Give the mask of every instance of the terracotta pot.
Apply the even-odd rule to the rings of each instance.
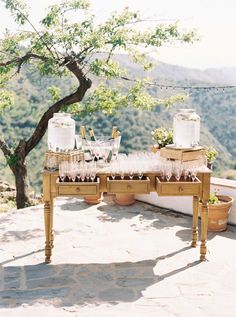
[[[220,202],[219,204],[209,204],[208,223],[208,231],[213,231],[217,232],[219,231],[223,231],[227,229],[227,225],[229,213],[233,202],[233,198],[229,196],[219,195],[217,195],[218,198]]]
[[[126,206],[134,204],[135,202],[134,194],[116,194],[114,200],[114,202],[118,204],[119,205]]]
[[[99,204],[103,199],[103,194],[102,192],[96,195],[88,195],[84,196],[84,201],[88,204]]]

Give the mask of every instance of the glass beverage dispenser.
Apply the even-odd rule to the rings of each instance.
[[[200,118],[196,113],[194,109],[180,109],[180,112],[175,115],[174,118],[173,128],[174,132],[174,144],[176,147],[187,148],[191,148],[196,146],[199,145],[200,137]]]
[[[58,152],[62,152],[70,150],[73,150],[75,145],[75,121],[71,118],[71,114],[67,113],[54,113],[53,118],[50,119],[48,123],[48,149],[52,151]]]

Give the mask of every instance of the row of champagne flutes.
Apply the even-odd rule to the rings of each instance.
[[[109,169],[112,179],[120,178],[123,179],[125,178],[132,179],[135,177],[142,179],[145,172],[160,172],[161,179],[167,181],[174,180],[178,181],[182,180],[187,181],[195,181],[197,174],[199,166],[195,166],[190,162],[173,161],[163,158],[159,157],[155,154],[147,152],[138,152],[136,153],[132,153],[127,156],[123,154],[119,154],[117,160],[112,162]]]
[[[136,153],[132,153],[127,156],[126,154],[119,154],[116,160],[111,161],[110,166],[103,172],[108,172],[113,180],[118,179],[142,179],[145,172],[160,172],[161,179],[167,181],[174,180],[178,181],[182,180],[187,181],[195,181],[197,174],[199,168],[188,162],[181,163],[180,161],[173,161],[165,159],[166,158],[157,157],[156,154],[143,152]],[[94,181],[97,173],[97,163],[93,161],[88,163],[83,161],[81,162],[70,162],[64,161],[59,164],[59,169],[60,181],[73,181],[71,182],[80,181]]]
[[[130,179],[137,178],[141,180],[142,179],[145,172],[157,170],[158,168],[158,161],[156,155],[152,153],[146,152],[136,152],[128,155],[124,154],[119,154],[117,158],[117,160],[112,161],[109,168],[109,171],[113,180],[118,179],[123,179],[127,178]]]
[[[88,162],[90,163],[82,162],[72,162],[62,161],[59,165],[59,180],[62,182],[94,182],[96,178],[97,169],[96,168],[96,163],[94,162]]]
[[[173,161],[164,159],[160,159],[160,172],[161,178],[164,182],[164,180],[169,181],[173,179],[177,181],[183,180],[184,181],[195,181],[197,176],[198,168],[193,166],[191,163],[178,161],[179,160]]]

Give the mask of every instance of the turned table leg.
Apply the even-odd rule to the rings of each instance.
[[[53,208],[54,210],[53,205],[54,207],[53,203],[53,199],[51,199],[50,204],[51,209],[50,216],[50,236],[51,244],[51,248],[55,247],[54,246],[53,241],[54,243],[54,238],[53,223],[53,216],[54,212]]]
[[[49,201],[45,201],[44,206],[44,213],[45,231],[45,240],[46,238],[45,245],[45,261],[46,263],[50,263],[51,261],[51,248],[52,250],[51,235],[52,225],[51,223],[52,217],[51,202]]]
[[[206,259],[206,255],[207,249],[206,244],[207,236],[207,232],[208,214],[208,201],[204,201],[202,202],[201,215],[201,238],[200,255],[200,259],[201,261],[205,261]]]
[[[198,196],[194,196],[193,199],[193,215],[192,232],[192,241],[191,245],[192,247],[196,247],[197,246],[198,234],[198,220],[199,202],[199,198]]]

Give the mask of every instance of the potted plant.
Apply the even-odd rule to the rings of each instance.
[[[205,148],[205,154],[207,161],[207,167],[212,170],[212,165],[213,163],[216,159],[218,155],[218,152],[214,146],[210,146]]]
[[[173,130],[171,129],[167,129],[163,127],[162,127],[154,129],[151,133],[152,137],[152,138],[155,142],[155,143],[152,148],[152,151],[155,152],[169,144],[173,144]]]
[[[208,223],[208,231],[216,231],[214,232],[223,231],[227,229],[227,227],[228,217],[230,212],[231,206],[232,208],[233,199],[232,197],[224,195],[220,195],[215,192],[215,193],[210,194],[209,204]]]

